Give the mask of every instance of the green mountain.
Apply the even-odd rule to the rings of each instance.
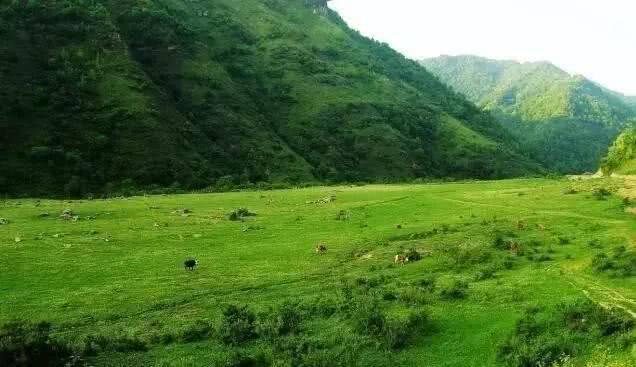
[[[610,91],[581,76],[573,76],[547,62],[525,63],[492,60],[473,56],[443,56],[421,62],[427,69],[437,75],[440,79],[484,109],[493,113],[523,144],[534,157],[548,167],[559,172],[568,173],[596,170],[601,159],[614,139],[636,116],[634,109],[626,101],[626,97]]]
[[[131,187],[176,186],[193,190],[219,183],[392,180],[420,177],[506,177],[541,171],[540,165],[518,153],[517,142],[496,121],[444,85],[419,65],[384,45],[368,39],[351,30],[326,4],[326,0],[214,0],[202,1],[160,0],[72,0],[46,1],[12,0],[0,5],[0,150],[0,192],[12,194],[59,194],[80,195],[90,192],[112,192]]]
[[[636,128],[631,128],[624,131],[616,140],[610,148],[607,156],[603,161],[601,167],[604,174],[609,175],[613,174],[628,175],[636,175]]]

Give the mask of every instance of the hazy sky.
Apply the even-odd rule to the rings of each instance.
[[[630,0],[385,0],[334,0],[329,3],[351,26],[368,36],[387,43],[411,58],[423,58],[441,55],[473,54],[496,59],[509,59],[521,61],[550,61],[571,73],[581,74],[619,92],[636,96],[636,0]]]

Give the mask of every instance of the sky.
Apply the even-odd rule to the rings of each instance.
[[[329,4],[355,29],[367,36],[387,43],[410,58],[417,59],[446,55],[471,54],[490,58],[523,61],[548,61],[573,74],[580,74],[609,88],[628,95],[636,96],[636,0],[394,0],[332,0]]]

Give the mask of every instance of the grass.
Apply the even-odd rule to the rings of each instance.
[[[528,306],[552,307],[587,295],[599,303],[636,311],[636,280],[595,273],[590,264],[595,255],[621,245],[632,248],[636,225],[616,195],[599,201],[592,195],[599,185],[620,185],[621,181],[579,181],[533,179],[422,185],[376,185],[353,187],[323,187],[278,191],[138,197],[92,201],[6,200],[0,202],[0,216],[11,222],[0,226],[0,325],[16,319],[51,322],[55,335],[77,342],[87,335],[117,335],[149,341],[149,350],[129,353],[105,352],[90,360],[99,366],[124,365],[201,366],[228,352],[226,347],[204,329],[202,341],[188,342],[181,338],[164,345],[151,342],[153,335],[171,333],[179,336],[199,325],[218,325],[227,304],[247,304],[256,314],[278,307],[284,299],[311,306],[340,296],[343,281],[354,285],[354,295],[373,295],[377,290],[392,291],[398,296],[381,303],[389,319],[405,319],[410,312],[427,311],[433,329],[412,339],[404,349],[390,351],[363,348],[359,361],[368,365],[497,366],[497,346],[505,341]],[[300,328],[308,337],[329,340],[356,337],[346,316],[305,317]],[[510,252],[493,248],[496,233],[521,243],[527,255],[513,259],[509,269],[500,265]],[[423,255],[423,260],[402,266],[393,265],[393,256],[413,248]],[[605,338],[575,357],[581,361],[591,356],[596,346],[608,347],[617,358],[630,358]],[[468,282],[465,298],[443,297],[440,292],[458,281]],[[434,276],[436,291],[418,291],[416,283]],[[227,215],[241,207],[254,214],[232,222]],[[183,261],[192,256],[200,262],[196,271],[184,271]],[[80,220],[68,221],[58,217],[68,207]],[[494,275],[476,281],[476,274],[486,268],[495,270]],[[314,247],[323,242],[329,250],[317,256]],[[267,348],[266,344],[254,342],[242,348]],[[341,210],[349,214],[348,220],[336,220]],[[328,203],[319,200],[332,195],[336,198]],[[519,220],[526,224],[524,229],[517,229]],[[563,194],[573,188],[578,194]],[[600,246],[589,246],[595,239]]]

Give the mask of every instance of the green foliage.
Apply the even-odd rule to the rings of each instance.
[[[256,216],[256,214],[251,212],[246,208],[238,208],[230,213],[227,218],[231,221],[240,221],[245,219],[246,218]]]
[[[72,351],[70,347],[51,336],[51,325],[47,323],[32,324],[24,322],[14,322],[3,325],[0,329],[0,365],[8,367],[47,366],[64,366],[71,355]]]
[[[513,367],[524,367],[549,366],[560,361],[563,357],[576,356],[585,351],[585,346],[598,343],[605,338],[616,336],[633,329],[634,321],[627,315],[615,310],[609,310],[597,305],[586,299],[572,303],[560,305],[554,309],[547,309],[529,308],[518,322],[513,333],[499,346],[498,358],[501,363]]]
[[[539,164],[519,153],[513,138],[491,118],[441,83],[423,68],[382,44],[366,38],[351,29],[324,5],[307,7],[303,0],[187,1],[63,0],[53,1],[4,2],[0,7],[0,73],[3,83],[0,93],[0,154],[7,159],[0,160],[0,193],[67,196],[130,194],[163,187],[185,190],[213,187],[218,190],[259,183],[402,181],[420,177],[490,178],[526,175],[543,171]]]
[[[577,173],[596,171],[611,141],[636,117],[636,113],[622,97],[580,76],[573,76],[549,63],[525,63],[491,60],[473,56],[441,57],[422,61],[423,65],[452,87],[486,110],[493,112],[507,129],[516,137],[525,151],[552,171],[563,173]]]
[[[440,293],[441,297],[450,300],[454,300],[463,299],[468,296],[468,292],[469,286],[467,282],[460,280],[456,280],[452,282],[452,283],[441,288]]]
[[[604,159],[601,167],[604,174],[609,175],[613,173],[628,174],[633,174],[635,171],[633,161],[636,157],[636,129],[630,128],[623,132],[616,140],[610,148],[608,154]]]
[[[227,344],[240,345],[257,337],[256,328],[256,315],[245,305],[241,306],[233,305],[229,305],[224,309],[222,322],[219,328],[219,335],[222,341]]]
[[[612,276],[621,277],[630,277],[636,275],[636,251],[629,250],[624,246],[619,246],[614,249],[612,254],[608,255],[605,253],[600,253],[595,256],[592,261],[592,267],[596,272],[603,273],[607,273]]]

